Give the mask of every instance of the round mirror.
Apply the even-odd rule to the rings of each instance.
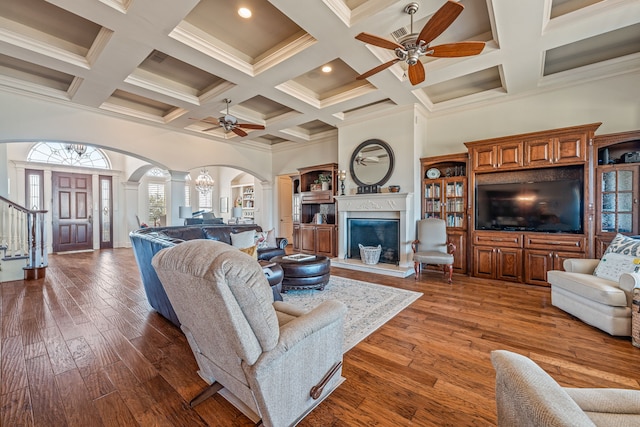
[[[377,139],[370,139],[360,144],[354,151],[351,158],[350,167],[350,173],[354,181],[360,186],[371,185],[377,185],[381,186],[389,180],[393,171],[394,165],[394,156],[391,148],[387,143]]]

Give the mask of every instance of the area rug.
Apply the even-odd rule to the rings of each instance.
[[[422,293],[366,282],[349,279],[336,276],[332,276],[329,282],[322,291],[318,290],[290,290],[283,294],[284,301],[306,310],[310,310],[326,300],[334,299],[342,302],[347,306],[348,310],[345,320],[345,329],[343,351],[345,353],[421,296]]]

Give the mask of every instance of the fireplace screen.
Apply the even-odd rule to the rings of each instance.
[[[373,219],[347,218],[347,258],[360,258],[359,244],[366,246],[376,246],[381,245],[382,249],[379,262],[399,265],[399,219]]]

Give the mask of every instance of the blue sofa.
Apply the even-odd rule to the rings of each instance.
[[[263,231],[259,225],[251,224],[225,225],[223,224],[217,225],[200,225],[145,228],[133,231],[129,234],[147,298],[151,306],[161,315],[179,327],[180,323],[171,305],[164,289],[151,263],[153,256],[161,250],[168,247],[174,246],[186,240],[201,239],[209,239],[231,244],[231,234],[250,230]],[[288,243],[287,238],[276,238],[277,248],[258,249],[258,260],[269,260],[276,256],[285,255],[285,249]],[[274,272],[274,277],[267,276],[272,287],[277,280],[282,281],[282,269]],[[279,295],[278,289],[274,288],[274,298]]]

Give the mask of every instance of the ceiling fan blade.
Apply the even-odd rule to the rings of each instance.
[[[246,129],[251,129],[264,130],[265,128],[265,126],[256,124],[246,124],[238,123],[234,126],[240,127]]]
[[[397,58],[392,60],[378,66],[368,71],[363,74],[355,78],[359,80],[365,79],[389,67],[394,64],[400,60],[401,59]]]
[[[393,50],[397,48],[404,49],[404,47],[397,43],[369,33],[362,32],[355,37],[357,40],[380,47]]]
[[[465,7],[461,4],[450,0],[448,0],[427,22],[420,33],[417,39],[419,41],[421,40],[428,44],[437,37],[449,27],[462,11]]]
[[[423,82],[425,79],[425,70],[423,65],[419,60],[417,63],[408,67],[408,73],[409,79],[412,85],[416,85]]]
[[[439,57],[459,57],[476,55],[482,52],[485,46],[485,42],[472,41],[468,42],[462,42],[446,44],[430,47],[427,53],[428,56]],[[432,49],[433,53],[429,53]]]
[[[206,132],[211,130],[219,128],[219,125],[205,129],[202,130],[202,132]]]
[[[210,117],[206,117],[202,119],[194,118],[188,118],[191,120],[207,123],[212,124],[216,124],[219,122],[215,119]]]
[[[243,137],[247,136],[248,134],[244,131],[241,129],[237,127],[233,127],[231,130],[237,135]]]

